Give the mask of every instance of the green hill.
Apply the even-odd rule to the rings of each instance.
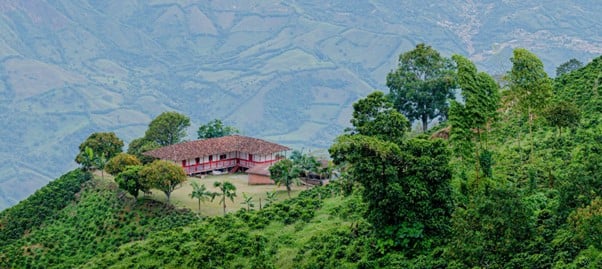
[[[244,134],[261,137],[297,148],[328,148],[335,136],[348,126],[351,104],[374,89],[384,89],[384,77],[395,66],[398,54],[422,42],[430,44],[445,55],[455,52],[468,56],[487,71],[498,75],[506,72],[510,63],[508,59],[513,48],[526,47],[541,56],[549,73],[571,57],[586,61],[602,53],[602,41],[599,30],[599,3],[595,1],[548,1],[544,4],[530,1],[448,1],[437,3],[416,0],[399,2],[370,0],[352,1],[301,1],[287,0],[241,1],[192,1],[170,0],[135,1],[58,1],[39,0],[35,1],[0,1],[0,145],[0,209],[15,204],[66,170],[73,169],[72,157],[79,142],[94,131],[114,131],[127,142],[140,136],[150,120],[163,111],[176,110],[190,116],[193,124],[189,132],[191,139],[198,124],[217,118],[241,129]]]

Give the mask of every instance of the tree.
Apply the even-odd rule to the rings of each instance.
[[[535,115],[539,113],[544,109],[552,95],[552,82],[544,70],[542,61],[537,56],[525,49],[518,48],[514,50],[511,60],[513,64],[512,68],[508,75],[511,95],[516,101],[516,107],[523,115],[528,116],[529,129],[531,146],[531,162],[534,148],[533,135],[533,120]]]
[[[195,181],[191,182],[191,184],[193,188],[193,190],[189,197],[198,199],[198,206],[199,208],[198,210],[200,213],[201,209],[201,202],[204,201],[208,200],[210,197],[212,201],[214,197],[218,193],[212,192],[207,190],[206,186],[204,184],[200,185]]]
[[[556,68],[556,77],[558,77],[564,74],[566,74],[583,67],[583,63],[578,60],[574,58],[573,58],[568,61],[560,65]]]
[[[254,208],[255,205],[253,201],[253,197],[251,196],[247,196],[247,194],[243,192],[243,202],[240,203],[247,206],[247,211],[250,211],[251,208]]]
[[[300,185],[299,176],[301,169],[293,163],[290,159],[282,159],[274,164],[269,168],[271,180],[272,178],[278,186],[285,185],[287,190],[288,196],[290,198],[291,187],[293,184]]]
[[[223,214],[226,215],[226,198],[230,199],[233,203],[235,197],[237,196],[236,193],[236,187],[231,183],[227,181],[221,182],[216,181],[215,183],[214,181],[214,187],[219,188],[221,194],[218,193],[217,195],[221,196],[219,203],[223,205]],[[212,199],[213,200],[214,196]]]
[[[107,162],[105,167],[105,171],[112,175],[117,175],[125,170],[129,166],[138,165],[142,165],[142,164],[135,155],[124,153],[119,153]]]
[[[418,44],[414,50],[404,53],[399,56],[399,61],[397,69],[387,74],[386,83],[390,91],[390,96],[394,103],[396,109],[405,115],[409,120],[421,120],[423,132],[427,130],[429,121],[437,117],[446,117],[448,104],[447,101],[454,98],[453,91],[454,87],[453,72],[453,63],[448,59],[443,57],[434,49],[424,44]]]
[[[181,167],[172,163],[168,161],[161,160],[157,160],[150,164],[145,166],[140,172],[141,177],[146,181],[145,185],[151,188],[155,188],[160,190],[164,192],[167,198],[169,204],[171,194],[180,184],[186,180],[186,175]]]
[[[137,199],[140,190],[145,191],[149,189],[144,185],[144,181],[141,177],[140,171],[144,168],[140,165],[131,165],[133,166],[128,166],[115,177],[116,182],[120,188],[126,191]]]
[[[482,135],[487,129],[487,124],[492,122],[495,118],[500,101],[499,89],[497,84],[493,78],[487,74],[482,72],[478,73],[476,67],[471,61],[464,57],[459,55],[455,55],[451,58],[456,62],[457,70],[456,74],[458,86],[461,88],[464,99],[464,104],[452,101],[449,113],[449,121],[452,127],[450,140],[454,143],[455,152],[466,156],[466,151],[473,148],[477,183],[479,178],[479,169],[490,171],[490,167],[482,167],[481,158],[481,152],[486,150],[486,144],[484,147]],[[472,131],[476,129],[476,133]],[[473,139],[476,143],[472,143]]]
[[[395,141],[401,141],[410,127],[409,121],[393,107],[393,103],[381,91],[375,91],[365,98],[360,100],[353,104],[353,113],[351,121],[353,128],[347,130],[354,133],[371,136],[377,136],[384,140]]]
[[[197,132],[199,139],[203,139],[221,137],[239,133],[239,130],[234,127],[230,126],[224,126],[221,120],[215,118],[214,120],[200,126]]]
[[[561,101],[555,103],[548,107],[542,112],[547,122],[558,129],[558,136],[560,137],[562,134],[562,128],[567,128],[572,127],[578,125],[580,120],[581,114],[578,108],[573,104],[565,101]]]
[[[190,119],[185,115],[175,112],[163,112],[152,121],[151,122],[145,134],[145,138],[150,141],[153,141],[162,146],[172,145],[180,142],[186,135],[186,128],[190,126]]]
[[[114,132],[98,132],[90,135],[84,142],[80,144],[79,149],[80,151],[75,160],[75,161],[80,164],[84,161],[85,155],[85,151],[86,147],[91,148],[95,155],[99,156],[103,156],[107,159],[111,158],[122,151],[122,148],[124,144],[122,140],[117,137]]]
[[[417,250],[420,243],[429,238],[440,237],[444,235],[449,231],[453,202],[451,192],[451,174],[447,149],[445,143],[441,140],[414,139],[405,141],[400,145],[374,137],[361,135],[343,135],[338,137],[333,145],[329,150],[335,164],[345,163],[349,166],[347,176],[363,186],[362,193],[363,199],[367,204],[366,219],[373,225],[375,233],[391,246]]]
[[[161,147],[157,142],[149,140],[145,137],[141,137],[133,140],[129,143],[127,153],[134,155],[144,164],[148,164],[157,159],[150,156],[145,155],[142,153]]]

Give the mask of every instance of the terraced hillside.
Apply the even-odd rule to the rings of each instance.
[[[95,0],[72,1],[25,0],[21,1],[0,1],[0,149],[0,209],[16,203],[53,178],[75,165],[72,161],[79,142],[94,131],[114,131],[127,141],[140,136],[151,119],[164,110],[177,110],[192,117],[191,139],[198,124],[219,117],[249,135],[258,136],[296,147],[326,148],[335,136],[347,125],[351,103],[376,88],[384,89],[385,74],[395,66],[397,55],[412,48],[418,42],[429,43],[444,54],[461,51],[491,73],[503,73],[510,67],[509,56],[514,47],[526,47],[543,58],[549,72],[567,59],[576,58],[585,62],[602,52],[599,14],[602,8],[597,1],[548,1],[544,4],[528,1],[379,1],[375,0],[335,1],[299,1],[287,0],[237,1],[151,0],[147,1]]]

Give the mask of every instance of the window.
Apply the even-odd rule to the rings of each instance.
[[[227,158],[227,155],[225,154],[223,154],[218,157],[220,158],[218,159],[223,160]]]
[[[200,159],[198,156],[196,159],[195,157],[195,161],[197,165],[200,164]]]

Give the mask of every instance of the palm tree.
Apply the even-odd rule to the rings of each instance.
[[[213,199],[217,194],[218,193],[208,191],[205,185],[204,184],[200,185],[196,181],[190,182],[193,189],[192,193],[189,196],[194,199],[194,198],[198,199],[198,205],[199,209],[198,210],[200,214],[201,208],[201,202],[207,201],[209,198]]]
[[[214,187],[219,188],[221,192],[221,194],[217,194],[221,196],[219,203],[223,205],[223,210],[224,216],[226,213],[226,198],[230,199],[233,203],[234,197],[236,197],[236,187],[231,183],[227,181],[223,182],[219,182],[217,181],[215,182],[214,183]]]

